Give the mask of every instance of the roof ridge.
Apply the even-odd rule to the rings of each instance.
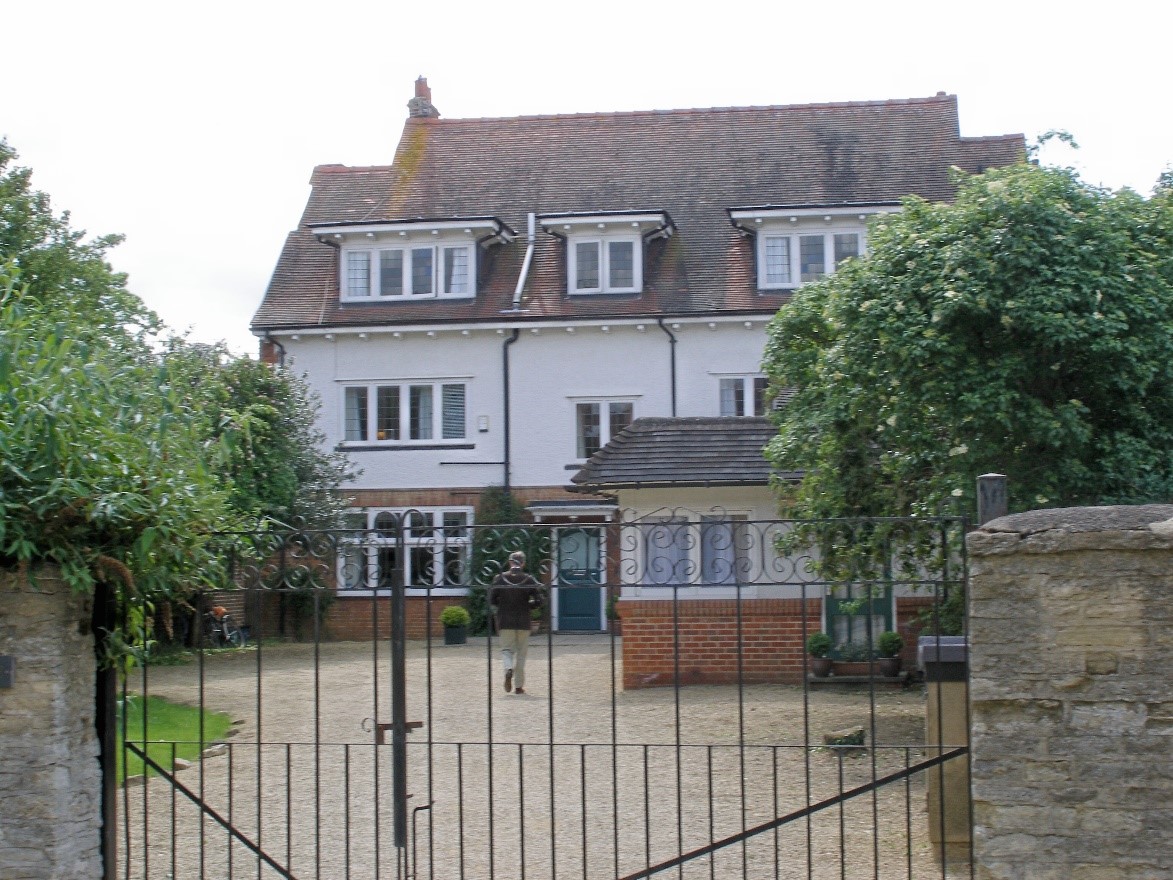
[[[608,118],[685,114],[816,109],[895,106],[928,103],[956,102],[956,95],[939,93],[933,96],[893,99],[815,102],[790,104],[742,105],[632,110],[622,111],[588,111],[576,113],[524,114],[508,116],[454,117],[419,119],[409,118],[408,122],[417,122],[429,125],[447,125],[469,122],[494,122],[515,121]]]

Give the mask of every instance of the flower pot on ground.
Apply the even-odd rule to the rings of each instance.
[[[832,661],[829,655],[833,643],[829,635],[821,631],[810,634],[806,642],[806,649],[809,656],[809,669],[815,677],[826,677],[831,671]]]
[[[900,653],[904,646],[904,641],[898,632],[887,631],[880,634],[877,640],[877,648],[879,655],[877,666],[879,674],[886,677],[894,677],[900,674],[902,663]]]
[[[471,618],[467,610],[461,606],[446,606],[441,613],[440,620],[444,628],[444,645],[456,645],[465,644],[467,640],[467,631]]]

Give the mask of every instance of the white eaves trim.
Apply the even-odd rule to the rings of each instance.
[[[871,215],[895,213],[901,209],[899,205],[884,204],[886,205],[861,205],[790,208],[782,207],[763,207],[731,208],[727,209],[731,220],[735,225],[748,228],[742,224],[752,224],[802,219],[807,220],[822,218],[827,221],[853,218],[863,222]]]
[[[426,220],[368,224],[353,224],[326,226],[311,226],[311,231],[318,236],[331,236],[339,238],[371,234],[388,234],[420,232],[463,232],[470,235],[483,231],[490,232],[507,240],[514,238],[517,234],[501,221],[495,218],[478,218],[474,219]]]

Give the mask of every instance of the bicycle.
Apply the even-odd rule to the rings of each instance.
[[[240,627],[235,624],[227,610],[221,606],[216,606],[204,614],[204,642],[206,646],[211,648],[242,647],[245,641],[244,634]]]

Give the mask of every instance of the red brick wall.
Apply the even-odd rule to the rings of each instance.
[[[365,641],[375,637],[382,639],[390,639],[390,597],[339,597],[330,607],[326,620],[326,635],[332,640]],[[407,639],[425,639],[428,628],[428,605],[431,604],[431,633],[434,638],[442,638],[443,632],[440,615],[444,608],[450,605],[464,605],[461,597],[409,597],[405,601]]]
[[[623,687],[629,689],[672,685],[678,673],[680,685],[737,683],[739,676],[738,637],[740,632],[740,678],[747,683],[801,683],[805,650],[803,616],[806,635],[821,629],[821,599],[806,600],[796,599],[754,599],[741,601],[738,621],[738,603],[732,599],[690,600],[677,602],[675,616],[672,601],[628,600],[617,603],[617,611],[622,621]],[[903,656],[908,667],[915,662],[914,618],[918,609],[932,602],[928,599],[897,599],[898,628],[906,641]],[[673,659],[678,647],[679,661]]]

